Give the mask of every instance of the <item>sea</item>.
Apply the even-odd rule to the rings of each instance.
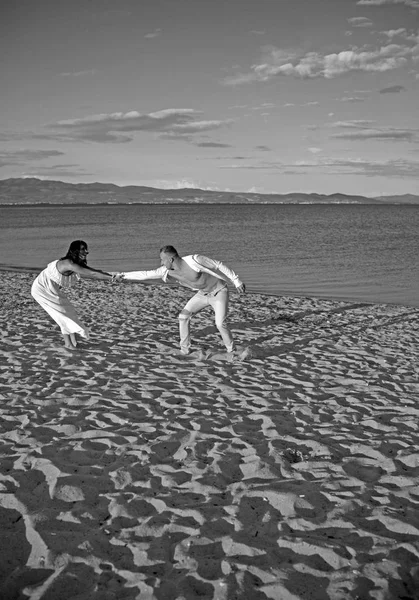
[[[236,271],[247,287],[247,292],[283,296],[300,296],[362,302],[398,304],[419,307],[419,206],[410,205],[306,204],[98,204],[92,205],[9,205],[0,207],[0,269],[40,271],[49,262],[64,255],[71,241],[77,239],[85,240],[89,247],[88,263],[94,267],[110,271],[121,271],[151,269],[159,266],[159,248],[168,244],[174,245],[181,255],[198,253],[218,259]]]

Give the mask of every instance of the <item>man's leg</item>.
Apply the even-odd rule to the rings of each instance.
[[[224,288],[214,296],[209,298],[209,302],[213,308],[215,313],[215,323],[221,335],[228,352],[232,352],[234,348],[234,343],[232,335],[227,325],[227,320],[229,301],[229,293],[227,288]]]
[[[190,337],[190,322],[193,315],[203,309],[208,305],[207,297],[200,295],[202,294],[197,293],[189,300],[179,315],[179,324],[180,344],[181,352],[184,354],[188,354],[190,349],[191,342]]]

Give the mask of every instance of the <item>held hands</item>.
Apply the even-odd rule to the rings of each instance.
[[[123,280],[125,276],[124,277],[124,273],[118,272],[110,272],[110,273],[112,276],[111,282],[113,283],[117,283]]]

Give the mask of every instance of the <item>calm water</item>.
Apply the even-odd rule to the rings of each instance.
[[[250,291],[282,295],[300,295],[327,298],[396,303],[419,306],[419,207],[404,205],[379,206],[341,205],[108,205],[104,206],[24,206],[0,207],[0,265],[42,269],[48,262],[65,254],[72,239],[84,239],[89,245],[89,265],[110,270],[135,270],[159,266],[158,249],[165,244],[173,244],[181,254],[201,253],[221,260],[238,272]]]

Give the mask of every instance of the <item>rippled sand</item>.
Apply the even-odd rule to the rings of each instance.
[[[73,352],[64,350],[58,328],[30,297],[31,274],[2,272],[0,282],[1,321],[0,370],[0,598],[6,600],[129,600],[193,600],[197,598],[224,600],[418,599],[419,579],[419,309],[389,305],[354,304],[313,299],[232,294],[230,323],[241,352],[229,363],[209,311],[197,315],[192,324],[194,351],[188,358],[177,355],[177,314],[191,292],[162,286],[84,282],[69,294],[93,335]]]

